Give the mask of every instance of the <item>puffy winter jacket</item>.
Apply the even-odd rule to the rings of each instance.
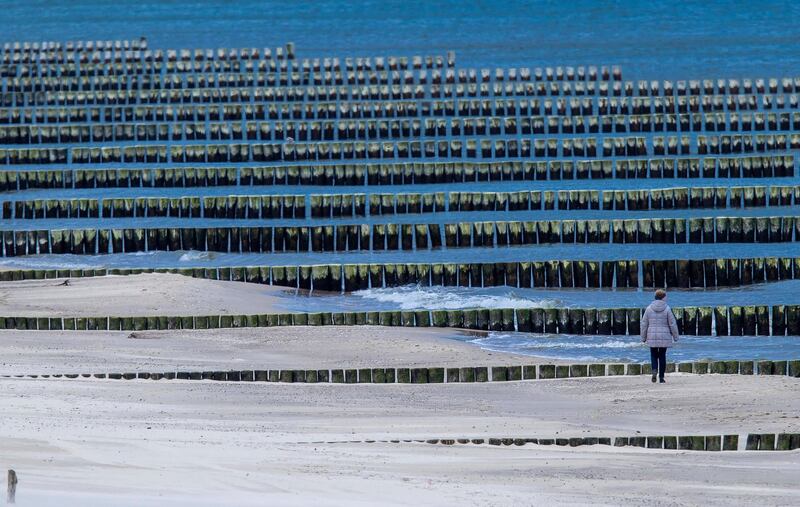
[[[669,306],[662,300],[656,300],[648,306],[642,318],[640,326],[642,341],[647,343],[651,347],[672,347],[674,342],[678,342],[679,336],[677,322]]]

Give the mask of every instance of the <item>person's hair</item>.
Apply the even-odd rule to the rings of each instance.
[[[663,289],[657,289],[655,293],[655,299],[658,300],[663,300],[666,296],[666,291]]]

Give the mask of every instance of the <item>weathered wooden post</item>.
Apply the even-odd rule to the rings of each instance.
[[[7,501],[8,504],[15,504],[16,487],[18,483],[18,479],[16,473],[13,469],[8,469],[8,478]]]

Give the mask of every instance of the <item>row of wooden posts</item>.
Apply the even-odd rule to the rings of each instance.
[[[546,104],[543,116],[523,114],[517,115],[515,103],[497,102],[458,101],[452,115],[445,109],[448,117],[401,120],[323,120],[317,121],[297,120],[247,121],[253,116],[263,116],[262,120],[278,115],[277,106],[270,106],[249,112],[240,107],[227,107],[205,109],[204,114],[211,116],[208,122],[181,118],[176,110],[168,112],[151,107],[123,108],[102,111],[93,107],[85,121],[72,121],[73,114],[58,109],[14,110],[0,110],[0,124],[12,124],[8,127],[0,127],[0,144],[50,144],[54,143],[191,140],[204,139],[281,141],[289,137],[299,141],[366,139],[386,139],[402,137],[439,137],[452,136],[538,134],[559,134],[665,132],[717,132],[756,131],[765,132],[797,130],[800,126],[800,113],[778,113],[756,112],[732,113],[652,114],[648,111],[631,115],[624,114],[593,116],[593,106],[589,103],[575,114],[554,116]]]
[[[8,88],[13,91],[29,91],[15,89],[18,83],[28,79],[35,83],[37,78],[62,77],[66,80],[79,76],[102,76],[115,77],[146,74],[171,77],[173,73],[190,74],[214,72],[235,73],[263,73],[300,74],[304,77],[355,72],[381,76],[380,82],[386,82],[385,73],[403,71],[403,79],[418,83],[425,83],[430,73],[433,83],[458,83],[549,82],[563,85],[575,81],[575,87],[622,80],[621,69],[617,66],[595,66],[528,68],[455,68],[455,53],[451,51],[444,55],[305,58],[295,59],[291,42],[285,47],[272,48],[210,49],[174,49],[118,48],[101,50],[97,48],[48,49],[36,50],[13,49],[0,53],[0,64],[6,67],[7,77],[17,77]],[[779,86],[777,78],[772,78],[766,83],[764,79],[722,80],[704,81],[679,81],[676,89],[671,81],[638,81],[638,93],[643,96],[675,93],[682,95],[754,93],[762,90],[791,92],[800,86],[790,78],[783,78]],[[626,92],[635,86],[634,81],[625,81]],[[292,84],[302,82],[294,79]]]
[[[362,124],[375,118],[381,119],[370,132],[369,137],[377,136],[382,122],[398,119],[399,134],[422,128],[421,121],[426,119],[434,125],[425,125],[426,135],[443,135],[449,121],[452,135],[472,135],[486,133],[519,132],[531,134],[557,133],[690,132],[761,131],[789,130],[795,121],[800,101],[797,96],[764,96],[760,102],[753,96],[730,97],[727,102],[669,100],[665,103],[648,99],[577,99],[497,98],[489,99],[466,96],[459,90],[445,90],[446,99],[431,98],[422,100],[422,90],[404,86],[392,90],[372,87],[359,93],[310,88],[307,92],[291,89],[235,89],[227,95],[216,89],[127,93],[110,91],[96,92],[102,96],[89,100],[85,95],[68,92],[58,102],[36,94],[34,104],[14,107],[13,95],[0,95],[0,123],[21,126],[63,125],[71,129],[98,122],[124,127],[127,122],[158,123],[212,122],[300,120],[310,122],[313,136],[314,124],[326,120],[342,122],[357,120]],[[360,127],[356,124],[343,133],[351,138],[367,137],[368,125]],[[295,101],[296,93],[304,93],[318,99],[313,101]],[[332,137],[317,126],[318,138]],[[257,132],[251,125],[247,137],[254,139]],[[275,126],[274,139],[284,132]],[[264,124],[257,131],[263,136]]]
[[[310,218],[352,217],[447,212],[572,210],[632,211],[686,209],[725,209],[791,206],[800,205],[800,186],[748,186],[744,187],[686,187],[643,190],[581,190],[498,192],[468,192],[341,194],[312,194],[308,196]],[[186,196],[179,197],[81,198],[0,201],[0,216],[4,219],[168,217],[245,219],[306,218],[306,194],[254,195]]]
[[[434,128],[436,133],[449,124],[451,131],[468,134],[478,132],[492,122],[504,125],[513,119],[524,133],[562,132],[567,133],[604,132],[633,130],[648,131],[671,131],[784,130],[788,121],[795,122],[800,101],[799,96],[764,96],[760,101],[754,96],[731,97],[725,102],[708,99],[700,101],[645,99],[601,98],[542,99],[538,98],[470,97],[469,90],[444,88],[447,101],[433,97],[420,104],[420,89],[406,85],[390,88],[371,87],[360,91],[337,87],[312,87],[306,90],[286,88],[244,90],[239,96],[224,96],[215,91],[207,97],[200,91],[173,97],[161,92],[157,97],[130,95],[119,97],[119,92],[107,91],[109,97],[100,104],[88,103],[86,97],[65,98],[67,105],[45,104],[11,107],[10,95],[0,95],[0,124],[43,129],[50,125],[61,125],[71,130],[58,133],[71,139],[88,137],[79,130],[88,124],[101,122],[124,128],[127,123],[195,123],[204,127],[206,122],[273,121],[284,120],[286,124],[274,124],[275,135],[302,135],[301,126],[310,121],[312,126],[323,120],[350,120],[377,115],[376,106],[381,112],[380,116],[406,118],[401,120],[383,119],[373,128],[380,129],[385,122],[394,135],[411,135],[426,121],[425,129]],[[318,100],[304,102],[295,100],[300,92]],[[263,137],[265,124],[254,124]]]
[[[590,363],[586,364],[540,364],[491,366],[445,367],[352,368],[314,369],[261,369],[214,371],[179,371],[157,372],[36,374],[2,375],[8,378],[51,378],[78,379],[87,378],[117,380],[203,380],[235,382],[326,383],[355,384],[374,383],[425,384],[524,381],[611,376],[635,376],[651,374],[650,363]],[[774,375],[800,377],[800,361],[777,361],[730,360],[726,361],[704,361],[668,363],[667,373],[741,375]],[[780,446],[782,450],[793,441],[790,437]]]
[[[163,74],[164,70],[174,69],[180,72],[189,72],[200,62],[246,63],[272,60],[273,48],[209,49],[160,49],[148,50],[145,43],[114,40],[114,48],[106,40],[104,45],[74,44],[70,47],[49,44],[37,48],[16,43],[0,53],[2,64],[20,72],[12,74],[7,70],[8,76],[40,76],[39,69],[48,70],[56,64],[62,64],[61,69],[74,72],[58,73],[65,75],[77,75],[76,68],[106,71],[113,65],[114,74],[141,74],[141,70],[132,65],[141,65],[152,74]],[[783,77],[766,79],[727,79],[678,81],[676,88],[671,81],[626,81],[623,86],[626,94],[642,96],[720,94],[758,93],[782,91],[786,93],[800,92],[800,78]],[[335,72],[406,70],[413,69],[424,75],[423,69],[440,69],[446,66],[450,71],[447,76],[455,83],[455,55],[450,51],[445,58],[441,56],[387,57],[305,59],[282,64],[278,70],[289,70],[294,73]],[[458,82],[546,81],[562,83],[573,81],[621,81],[622,73],[619,67],[598,66],[559,67],[534,68],[533,74],[528,68],[490,69],[459,69]],[[275,49],[275,60],[294,60],[294,45],[290,43]],[[224,72],[237,71],[236,67],[227,67]],[[260,70],[248,66],[247,71]]]
[[[558,98],[571,97],[624,97],[628,99],[695,102],[711,98],[719,103],[730,97],[752,96],[759,97],[783,94],[797,94],[800,90],[800,80],[788,78],[737,82],[718,82],[716,87],[710,80],[702,84],[698,81],[656,82],[637,81],[614,79],[602,79],[579,81],[538,79],[543,75],[524,70],[496,68],[494,74],[487,69],[453,69],[449,57],[444,68],[445,59],[438,56],[429,58],[424,64],[418,60],[413,62],[414,69],[403,68],[399,58],[392,69],[373,70],[359,69],[321,69],[325,62],[321,61],[319,70],[314,69],[313,61],[305,60],[301,63],[268,61],[254,62],[121,62],[112,66],[80,62],[63,65],[4,65],[0,67],[5,78],[2,93],[17,95],[35,93],[53,95],[67,92],[92,96],[102,88],[128,93],[151,89],[184,90],[207,90],[211,84],[225,90],[251,90],[256,87],[282,87],[303,88],[312,86],[339,87],[396,87],[406,85],[425,89],[426,95],[442,87],[479,88],[481,96],[532,96]],[[62,75],[51,74],[60,67]],[[596,75],[601,78],[612,76]]]
[[[296,313],[249,315],[104,317],[36,317],[14,316],[0,317],[0,329],[33,330],[96,330],[129,331],[289,326],[370,325],[413,327],[443,327],[490,331],[512,331],[553,334],[594,335],[639,335],[642,308],[522,308],[459,310],[420,310]],[[717,336],[800,336],[800,305],[758,305],[754,306],[730,306],[673,308],[681,335]]]
[[[693,155],[689,137],[682,138],[679,151],[676,137],[671,138],[668,150],[663,147],[663,138],[654,140],[654,149],[648,151],[644,138],[602,138],[603,146],[598,150],[595,138],[533,140],[533,149],[529,139],[498,140],[476,139],[443,141],[355,142],[258,144],[170,145],[146,145],[115,147],[25,148],[0,149],[0,165],[100,164],[115,163],[138,164],[183,163],[278,162],[359,160],[392,160],[433,158],[504,159],[530,158],[637,157],[676,155]],[[730,138],[723,140],[722,149],[706,150],[704,146],[698,148],[695,154],[749,154],[800,149],[800,134],[785,135],[733,136],[733,147]],[[767,176],[786,176],[786,174],[768,174]],[[642,176],[646,176],[644,168],[640,166]]]
[[[448,438],[417,440],[412,441],[421,443],[446,445],[467,444],[485,444],[497,446],[550,445],[576,447],[591,445],[602,445],[618,447],[636,447],[650,449],[705,451],[739,451],[739,434],[728,434],[726,435],[673,435],[653,436],[583,437],[523,438],[464,438],[456,439]],[[746,435],[745,451],[782,451],[800,449],[800,433],[756,434]],[[375,442],[372,440],[364,442]]]
[[[142,50],[147,48],[147,37],[141,37],[137,39],[93,40],[85,40],[76,41],[72,40],[64,42],[60,41],[22,41],[4,42],[1,55],[14,54],[27,54],[32,58],[39,59],[37,55],[46,54],[53,51],[58,52],[66,51],[69,52],[79,51],[112,50],[126,49]]]
[[[696,138],[694,150],[689,136],[680,137],[680,149],[677,136],[668,136],[666,148],[664,137],[653,138],[651,149],[647,137],[600,137],[600,147],[596,138],[504,139],[480,139],[424,141],[269,143],[186,145],[173,145],[156,144],[148,145],[58,148],[0,148],[0,165],[101,164],[122,164],[271,162],[362,160],[392,160],[433,158],[504,159],[534,158],[637,157],[678,155],[735,154],[765,154],[800,149],[800,134],[763,135],[722,136],[709,146],[704,139]]]
[[[751,82],[745,87],[728,90],[700,89],[679,81],[677,89],[667,82],[668,89],[636,90],[634,81],[602,80],[578,82],[530,80],[530,74],[513,72],[498,68],[493,76],[488,70],[441,68],[444,61],[440,56],[425,62],[433,68],[401,69],[367,70],[312,70],[312,61],[306,61],[308,68],[276,62],[197,62],[190,64],[173,62],[120,64],[112,67],[78,63],[61,66],[64,75],[52,76],[53,66],[0,67],[6,79],[2,91],[7,94],[53,94],[69,92],[91,96],[101,90],[111,90],[128,93],[144,90],[206,90],[216,87],[236,93],[260,87],[306,88],[313,86],[350,88],[358,92],[358,88],[413,86],[428,95],[443,87],[450,87],[481,90],[480,96],[598,97],[622,97],[638,100],[697,100],[712,97],[764,96],[796,93],[794,83],[784,81],[780,86],[776,83]],[[295,100],[306,100],[302,95]]]
[[[138,75],[124,78],[134,88],[118,89],[105,77],[92,79],[94,90],[78,90],[77,78],[64,78],[70,82],[54,83],[51,91],[43,91],[47,86],[42,83],[20,83],[28,91],[0,93],[0,104],[15,111],[36,107],[67,107],[163,104],[224,104],[241,107],[249,104],[266,103],[292,103],[300,108],[294,119],[311,119],[320,115],[307,113],[332,107],[346,111],[356,107],[367,107],[368,102],[381,101],[393,108],[420,110],[439,116],[454,116],[456,108],[463,110],[468,101],[470,109],[480,108],[484,115],[514,115],[517,108],[522,115],[533,114],[583,116],[591,115],[596,106],[599,115],[617,114],[629,115],[748,111],[780,111],[798,108],[798,94],[769,93],[725,95],[637,97],[614,82],[610,92],[608,83],[600,83],[598,94],[590,82],[586,90],[579,83],[573,95],[571,85],[551,85],[524,83],[494,83],[441,84],[441,74],[432,73],[432,84],[423,76],[416,83],[412,73],[393,73],[390,85],[387,72],[380,78],[375,74],[368,75],[359,72],[311,77],[307,75],[245,74],[200,74],[188,77],[186,88],[178,77],[162,83]],[[491,108],[492,103],[506,109]]]
[[[485,444],[497,446],[550,445],[573,447],[592,445],[602,445],[618,447],[639,447],[639,448],[689,451],[739,451],[739,434],[728,434],[726,435],[676,435],[653,436],[583,437],[523,438],[470,438],[455,439],[451,438],[412,440],[421,443],[446,445],[465,444]],[[800,433],[761,433],[755,434],[751,433],[746,436],[745,451],[785,451],[800,449]]]
[[[385,74],[401,72],[408,80],[408,74],[416,82],[426,82],[428,75],[437,76],[441,83],[443,68],[447,80],[456,81],[455,54],[417,56],[306,58],[295,60],[292,46],[274,48],[210,49],[157,49],[153,50],[125,49],[105,50],[77,49],[62,51],[49,50],[36,56],[23,52],[0,53],[0,63],[9,82],[7,91],[29,92],[28,85],[51,85],[47,89],[59,89],[52,84],[71,83],[77,77],[105,77],[115,83],[117,88],[128,89],[125,76],[143,75],[174,80],[182,74],[220,73],[231,74],[248,73],[290,74],[292,84],[301,84],[310,77],[356,73],[381,76],[386,81]],[[531,81],[530,69],[497,68],[493,77],[488,69],[459,69],[458,80],[462,83]],[[553,75],[552,68],[546,72],[549,81],[575,81],[575,69],[566,77],[562,67],[560,75]],[[590,73],[594,81],[609,81],[611,76],[607,69],[602,69],[600,76],[594,68]],[[545,76],[540,68],[533,73],[536,81],[542,81]],[[93,86],[81,86],[75,89],[81,91],[91,90]],[[579,81],[586,81],[586,71],[584,67]],[[300,74],[303,79],[296,79],[295,74]]]
[[[96,89],[97,78],[101,78],[116,90],[138,89],[139,81],[128,80],[128,76],[144,76],[151,87],[163,83],[176,88],[191,88],[195,81],[187,78],[228,74],[222,83],[243,83],[236,75],[274,75],[287,78],[280,81],[284,85],[305,86],[311,83],[323,85],[339,85],[458,84],[507,85],[524,84],[538,95],[557,96],[610,94],[616,96],[665,98],[691,96],[796,93],[800,90],[800,78],[732,79],[677,81],[622,81],[621,70],[590,67],[587,73],[585,68],[559,67],[555,69],[503,68],[487,69],[464,68],[454,69],[455,56],[451,51],[446,58],[440,55],[421,57],[376,57],[374,68],[372,58],[306,58],[295,62],[271,61],[272,51],[267,48],[261,61],[258,53],[241,53],[242,59],[238,59],[239,54],[196,50],[194,61],[189,61],[188,54],[183,52],[180,62],[176,50],[159,51],[141,51],[93,52],[91,56],[79,53],[61,54],[63,61],[53,61],[57,54],[23,63],[24,56],[2,55],[0,62],[4,77],[8,77],[3,92],[70,91],[90,92]],[[113,56],[115,61],[100,62],[98,58]],[[283,48],[277,48],[276,56],[283,56]]]
[[[203,103],[244,103],[252,100],[304,102],[309,103],[333,100],[361,100],[440,99],[462,98],[477,99],[535,97],[546,102],[578,99],[583,103],[615,100],[635,104],[665,104],[665,111],[694,112],[701,110],[744,109],[772,108],[774,103],[792,101],[795,94],[782,88],[758,88],[746,93],[728,94],[702,94],[687,96],[683,94],[636,95],[630,86],[633,82],[557,82],[493,81],[466,70],[372,71],[295,72],[277,62],[232,64],[206,62],[190,65],[169,63],[163,66],[163,75],[152,75],[147,71],[158,66],[148,64],[127,66],[134,73],[122,74],[125,65],[116,66],[117,74],[105,74],[110,69],[91,66],[64,67],[65,76],[48,75],[54,67],[45,67],[43,76],[16,76],[14,67],[0,66],[0,76],[6,77],[3,97],[5,106],[18,108],[45,105],[126,104],[168,102]],[[226,67],[233,70],[219,72]]]
[[[161,104],[209,104],[220,103],[235,105],[269,102],[302,104],[307,111],[338,105],[345,110],[359,103],[383,101],[397,108],[455,111],[454,99],[485,103],[493,99],[518,100],[533,103],[532,111],[543,111],[535,104],[542,103],[545,114],[566,114],[569,101],[571,115],[585,114],[596,105],[599,114],[695,113],[699,112],[777,110],[796,108],[797,96],[782,93],[690,96],[636,97],[617,83],[600,83],[596,92],[594,85],[576,86],[573,94],[571,85],[516,83],[469,83],[463,84],[441,83],[452,79],[433,72],[430,85],[425,77],[415,79],[412,73],[393,73],[390,84],[389,73],[381,77],[358,72],[311,77],[300,74],[285,75],[265,74],[227,75],[223,78],[213,74],[197,73],[194,86],[181,87],[182,82],[170,82],[165,86],[137,76],[128,80],[137,86],[129,89],[117,89],[108,81],[102,86],[102,77],[94,90],[77,90],[77,81],[54,84],[51,91],[45,91],[46,85],[22,82],[17,86],[28,90],[2,94],[2,106],[15,109],[46,106],[66,107]],[[293,117],[309,119],[314,116],[300,114]],[[443,112],[438,115],[455,115]]]
[[[667,244],[763,243],[792,242],[800,240],[800,219],[792,216],[773,216],[769,217],[714,217],[679,219],[583,220],[500,221],[417,224],[371,224],[257,227],[96,228],[38,230],[2,230],[2,257],[42,254],[94,254],[192,250],[232,253],[379,251],[386,250],[424,251],[443,248],[496,247],[542,244]]]
[[[195,268],[32,269],[0,271],[0,281],[14,281],[77,278],[113,275],[123,276],[147,273],[173,273],[196,278],[264,284],[292,288],[330,292],[349,292],[371,288],[395,287],[408,285],[478,287],[506,286],[520,288],[699,288],[734,287],[787,280],[800,279],[800,257],[723,258],[688,260],[612,260],[606,261],[562,260],[485,263],[431,263],[337,264]]]
[[[85,67],[125,63],[165,64],[211,62],[258,62],[274,60],[296,60],[288,63],[292,71],[366,71],[439,69],[454,66],[455,54],[451,51],[445,55],[385,56],[295,59],[295,45],[291,42],[275,48],[242,47],[238,48],[148,48],[146,38],[138,40],[49,42],[45,43],[15,42],[5,44],[0,54],[0,62],[4,65],[24,65],[28,74],[41,67],[48,67],[58,64]],[[576,68],[558,66],[555,71],[550,67],[534,70],[539,81],[545,73],[550,81],[556,76],[559,80],[598,79],[598,70],[595,65],[588,68],[583,66]],[[607,81],[612,75],[607,66],[602,66],[601,77]],[[153,73],[161,74],[165,65],[153,66]],[[615,79],[621,76],[619,68],[615,67],[612,73]],[[523,70],[520,77],[530,78],[530,70]],[[516,79],[516,69],[508,77]],[[481,73],[488,73],[488,68]]]
[[[729,89],[697,88],[693,82],[688,89],[685,82],[678,82],[677,88],[665,81],[666,88],[659,91],[656,81],[648,94],[641,80],[637,91],[634,81],[550,81],[529,81],[529,74],[518,75],[512,68],[507,77],[503,69],[497,69],[493,76],[484,69],[479,73],[474,69],[401,69],[374,71],[361,69],[324,71],[312,70],[310,61],[306,61],[308,68],[302,70],[290,63],[266,62],[197,62],[190,64],[176,62],[119,64],[112,67],[87,64],[32,66],[0,66],[0,75],[7,78],[1,91],[23,102],[22,94],[46,95],[50,102],[57,93],[64,100],[66,94],[82,94],[91,99],[97,92],[114,91],[129,94],[145,90],[198,90],[202,93],[210,89],[224,89],[234,95],[245,94],[259,87],[277,93],[291,89],[295,100],[306,101],[312,87],[340,87],[339,95],[364,98],[367,92],[377,88],[383,90],[413,87],[418,98],[452,95],[454,89],[473,97],[512,96],[534,96],[554,99],[577,97],[593,99],[622,98],[634,101],[655,101],[674,104],[722,103],[726,98],[752,97],[759,98],[798,93],[800,83],[785,79],[779,86],[776,80],[767,84],[761,80]],[[431,66],[441,65],[442,59],[429,60]],[[53,75],[54,70],[61,68],[62,75]]]
[[[795,176],[795,161],[792,154],[769,156],[636,159],[522,162],[501,161],[489,163],[459,162],[424,162],[387,164],[370,162],[359,164],[282,165],[253,167],[206,167],[65,169],[53,170],[0,171],[0,192],[34,189],[135,188],[149,188],[282,185],[363,186],[485,182],[635,179],[756,178],[791,177]]]
[[[577,81],[579,85],[589,81],[621,81],[622,75],[619,66],[581,66],[522,68],[465,68],[454,70],[455,53],[451,51],[444,55],[344,57],[294,59],[294,45],[290,43],[286,47],[270,48],[238,48],[152,49],[131,47],[99,48],[95,47],[51,48],[11,48],[0,52],[0,63],[15,71],[11,76],[35,78],[49,75],[51,68],[67,71],[58,75],[70,77],[83,74],[84,70],[97,70],[115,76],[146,73],[158,75],[197,72],[196,68],[208,68],[205,63],[218,63],[223,72],[254,72],[263,72],[262,64],[272,66],[272,60],[295,60],[287,62],[279,62],[276,70],[307,75],[348,72],[382,73],[392,71],[409,71],[425,78],[430,71],[446,69],[448,79],[462,83],[489,82],[550,82],[563,83]],[[718,80],[716,89],[708,89],[715,84],[710,81],[703,83],[702,90],[699,81],[679,82],[677,92],[694,94],[705,93],[733,93],[746,92],[763,88],[778,89],[777,79],[772,77],[767,84],[761,78],[754,83],[752,79],[726,81]],[[639,86],[642,94],[661,94],[660,83],[640,81]],[[783,78],[780,88],[788,93],[794,87],[791,78]],[[672,81],[663,81],[664,91],[673,89]]]
[[[180,58],[177,50],[136,51],[52,52],[38,58],[7,54],[0,56],[0,69],[7,80],[5,92],[70,91],[91,91],[97,89],[97,81],[108,83],[112,89],[137,89],[141,83],[149,83],[151,87],[192,88],[196,78],[201,79],[218,77],[225,83],[238,83],[247,87],[253,76],[277,78],[282,85],[305,86],[310,83],[327,84],[428,84],[456,84],[531,82],[530,69],[496,69],[492,76],[487,69],[454,69],[455,54],[406,57],[346,58],[304,58],[300,61],[285,57],[288,51],[280,48],[263,50],[244,48],[241,53],[236,50],[196,50],[192,60],[181,50]],[[611,76],[606,70],[601,76],[594,71],[594,81],[586,81],[585,76],[573,86],[581,90],[601,82],[609,83]],[[550,80],[566,89],[566,84],[576,79],[564,79],[564,75]],[[755,85],[750,81],[749,90],[767,89],[763,82]],[[539,70],[533,77],[539,82],[545,77]],[[780,90],[789,89],[783,85]]]
[[[299,61],[283,58],[284,50],[276,47],[274,60],[270,48],[266,48],[264,54],[268,58],[225,58],[235,53],[205,53],[206,57],[193,61],[177,60],[177,55],[155,51],[129,51],[116,53],[113,61],[101,61],[102,56],[110,56],[110,53],[76,54],[61,62],[39,60],[27,64],[20,61],[12,62],[10,56],[3,57],[0,76],[7,78],[6,92],[19,93],[72,91],[79,92],[90,92],[97,89],[97,82],[108,83],[108,88],[128,91],[142,88],[142,83],[147,84],[147,88],[191,88],[200,86],[207,80],[213,84],[217,77],[227,86],[275,85],[306,86],[311,84],[332,86],[373,84],[394,85],[401,84],[466,85],[531,84],[530,70],[497,68],[494,76],[486,69],[454,69],[455,54],[420,57],[378,57],[374,59],[382,68],[366,68],[372,58],[305,58]],[[616,86],[618,80],[600,79],[572,82],[552,79],[547,94],[571,95],[574,87],[576,94],[594,94],[598,86],[612,86],[615,92],[622,92],[623,85]],[[790,87],[774,87],[750,81],[749,88],[754,93],[764,90],[784,91]],[[626,81],[625,94],[630,90]]]
[[[158,48],[148,49],[146,38],[137,40],[48,42],[44,43],[16,42],[5,44],[0,55],[2,65],[25,65],[24,72],[30,73],[41,67],[50,67],[56,64],[78,65],[82,68],[102,64],[106,65],[124,63],[138,64],[143,63],[147,64],[215,62],[256,62],[274,60],[295,60],[295,45],[291,42],[282,47],[270,48],[243,47],[239,48]],[[395,70],[443,68],[445,64],[443,55],[417,55],[412,57],[404,56],[390,56],[331,58],[306,58],[289,63],[293,71],[312,71]],[[576,80],[575,68],[567,67],[566,76],[567,80]],[[449,68],[454,64],[455,54],[448,51],[446,63]],[[580,66],[577,74],[580,79],[586,79],[586,67]],[[564,67],[558,67],[556,73],[560,81],[565,77]],[[597,68],[593,66],[589,68],[591,78],[597,80]],[[154,73],[160,74],[165,65],[154,66]],[[608,67],[602,67],[602,74],[608,79]],[[547,67],[546,72],[548,76],[553,75],[553,68]],[[536,75],[541,76],[542,70],[537,68]]]
[[[230,119],[227,109],[224,114],[226,121],[191,123],[118,123],[112,118],[97,124],[65,124],[60,122],[55,126],[39,123],[30,125],[0,126],[0,145],[62,144],[140,141],[248,140],[271,141],[283,141],[289,138],[299,141],[384,140],[400,138],[437,138],[479,136],[505,136],[541,134],[628,133],[655,132],[709,133],[714,132],[745,132],[756,131],[773,133],[800,130],[800,113],[742,114],[741,122],[737,113],[732,113],[728,127],[726,115],[721,113],[706,116],[702,114],[670,116],[654,115],[612,116],[598,117],[593,116],[511,117],[421,119],[407,120],[278,121],[242,122],[241,116]]]

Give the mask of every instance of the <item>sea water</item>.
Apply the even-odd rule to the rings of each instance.
[[[649,347],[636,336],[588,336],[490,332],[486,337],[477,338],[466,336],[456,338],[492,351],[521,354],[539,357],[587,362],[649,362]],[[800,357],[800,340],[795,337],[775,337],[753,336],[731,337],[711,337],[683,336],[668,352],[668,359],[673,362],[692,361],[708,359],[719,360],[781,360]]]
[[[369,289],[347,294],[317,294],[288,290],[279,295],[279,306],[290,311],[362,311],[429,309],[502,308],[601,307],[645,307],[652,299],[652,292],[633,289],[596,290],[540,289],[514,289],[506,287],[471,288],[407,286],[395,288]],[[649,348],[636,336],[618,336],[558,335],[512,332],[491,332],[486,336],[477,338],[455,334],[451,337],[489,350],[548,358],[581,361],[649,361]],[[800,357],[800,337],[767,337],[763,336],[725,337],[683,336],[670,352],[670,361],[690,361],[712,358],[716,360],[776,360]],[[800,289],[800,279],[772,284],[762,284],[745,287],[710,290],[670,290],[670,303],[679,306],[706,306],[747,304],[752,305],[794,304]]]
[[[344,294],[318,293],[293,290],[284,291],[281,295],[281,306],[290,311],[338,311],[351,310],[370,311],[434,309],[501,308],[609,308],[644,307],[652,301],[652,291],[639,289],[541,289],[501,287],[488,287],[480,288],[407,285],[402,287],[368,289]],[[800,291],[800,280],[788,280],[773,283],[731,288],[705,289],[670,289],[670,303],[675,306],[768,305],[795,304],[797,295]]]
[[[800,40],[797,36],[796,21],[800,16],[800,3],[787,1],[730,0],[726,1],[630,1],[600,2],[591,0],[559,1],[486,0],[480,2],[408,0],[314,1],[239,0],[235,2],[158,0],[77,0],[69,2],[33,1],[4,3],[0,12],[3,40],[11,41],[135,39],[145,35],[153,48],[275,47],[293,40],[298,56],[338,57],[353,56],[439,54],[454,49],[459,67],[479,68],[572,65],[622,65],[624,75],[645,79],[695,79],[794,76],[800,67]]]

